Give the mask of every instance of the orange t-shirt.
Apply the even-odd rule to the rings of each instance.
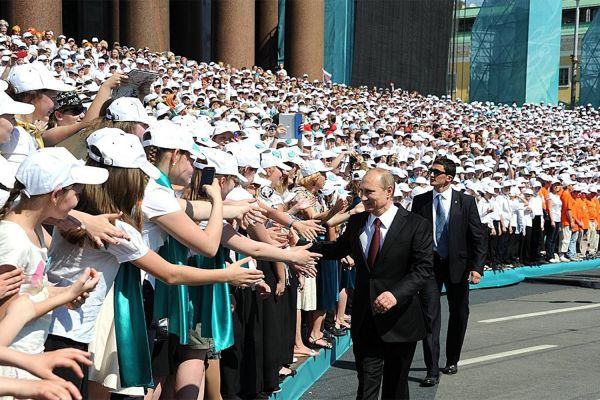
[[[586,207],[587,205],[588,214],[590,222],[595,222],[597,219],[597,213],[596,206],[595,202],[591,199],[585,199]]]
[[[567,210],[571,210],[572,217],[574,216],[573,211],[573,199],[570,192],[567,190],[563,190],[560,194],[560,198],[562,202],[561,219],[561,226],[569,226],[569,222],[567,218]]]
[[[590,221],[589,214],[587,206],[587,201],[584,199],[580,197],[576,198],[576,202],[578,210],[578,219],[581,220],[582,224],[582,229],[586,230],[589,229],[589,223]]]
[[[547,189],[544,187],[543,187],[539,190],[538,195],[541,197],[542,201],[543,210],[547,210],[547,201],[549,197],[549,193]]]

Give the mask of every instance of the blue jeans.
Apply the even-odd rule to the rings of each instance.
[[[579,231],[575,232],[572,232],[568,248],[566,255],[568,258],[572,258],[576,256],[576,251],[577,239],[580,233]]]

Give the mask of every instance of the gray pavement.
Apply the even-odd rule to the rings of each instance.
[[[472,291],[470,320],[461,360],[468,365],[459,366],[458,375],[443,377],[436,388],[419,388],[420,379],[425,375],[421,344],[418,345],[410,376],[411,399],[450,399],[473,400],[488,399],[595,400],[600,399],[600,290],[565,286],[530,283],[522,283],[511,287]],[[354,399],[357,384],[351,348],[339,361],[304,394],[303,399]],[[540,313],[567,308],[579,308],[568,312],[551,313],[494,322],[480,322],[486,320],[532,313]],[[439,364],[444,365],[444,342],[447,308],[443,297],[442,359]]]

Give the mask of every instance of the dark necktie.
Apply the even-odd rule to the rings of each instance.
[[[381,229],[380,231],[381,222],[379,218],[376,218],[373,223],[374,227],[374,230],[371,242],[368,251],[368,256],[367,260],[369,268],[373,268],[380,248],[381,238]]]
[[[444,209],[442,197],[443,196],[439,195],[434,199],[437,201],[436,208],[436,225],[435,223],[436,233],[435,231],[436,236],[437,252],[441,257],[446,258],[448,255],[448,240],[447,217],[446,210]]]

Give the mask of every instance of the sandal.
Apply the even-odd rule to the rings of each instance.
[[[294,377],[297,373],[297,371],[292,369],[290,369],[290,373],[286,374],[279,373],[279,377],[280,379],[284,379],[288,377]]]
[[[324,339],[323,337],[315,339],[315,338],[311,336],[308,340],[309,344],[317,348],[328,349],[332,349],[333,345],[329,342]],[[323,344],[317,343],[320,341],[326,344]]]
[[[293,357],[297,358],[310,357],[315,357],[319,355],[319,352],[314,350],[315,349],[310,349],[310,353],[309,354],[301,353],[295,353],[294,352]]]

